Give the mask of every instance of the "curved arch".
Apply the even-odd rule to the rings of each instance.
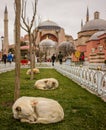
[[[93,81],[93,77],[95,73],[95,71],[91,70],[90,71],[89,75],[89,79],[92,83]]]
[[[99,71],[97,71],[94,73],[93,80],[93,84],[94,90],[95,90],[99,93],[97,94],[101,94],[102,90],[101,92],[101,77],[103,76],[103,72]]]
[[[102,76],[101,81],[101,87],[102,91],[106,91],[106,73]]]
[[[58,42],[58,38],[54,35],[49,33],[45,34],[40,38],[40,42],[41,41],[48,38],[49,39],[54,40],[52,41]]]
[[[97,74],[101,74],[102,77],[104,73],[100,71],[99,72],[97,71],[97,72],[95,72],[95,74],[94,74],[94,83],[97,83],[97,81],[98,79],[97,79]],[[96,78],[96,79],[95,79]],[[95,80],[96,80],[96,81]]]
[[[86,70],[84,68],[82,71],[82,78],[85,79],[86,79]]]

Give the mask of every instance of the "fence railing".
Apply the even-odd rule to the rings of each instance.
[[[88,89],[95,93],[96,94],[101,95],[99,96],[103,96],[106,95],[106,72],[105,72],[98,70],[92,70],[85,67],[80,67],[65,65],[66,64],[60,65],[56,64],[55,67],[56,70],[66,76],[78,83],[82,86],[83,86]]]

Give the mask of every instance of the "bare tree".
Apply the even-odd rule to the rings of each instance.
[[[31,35],[33,25],[35,20],[36,12],[36,8],[37,0],[35,0],[35,2],[33,8],[33,14],[31,22],[30,23],[29,18],[26,18],[26,6],[27,2],[23,0],[22,1],[22,11],[21,18],[24,25],[24,27],[21,23],[22,30],[23,28],[28,34],[29,38],[29,42],[30,56],[30,61],[31,75],[30,79],[32,80],[33,78],[33,54],[34,56],[33,52],[33,48],[34,46],[32,42],[32,33]]]
[[[37,15],[37,18],[38,20],[33,23],[35,23],[34,30],[33,30],[33,33],[31,33],[31,36],[32,36],[33,50],[32,50],[33,51],[33,68],[35,68],[36,65],[35,64],[36,63],[37,59],[36,59],[36,61],[35,61],[35,55],[37,55],[37,51],[40,51],[39,44],[38,43],[36,43],[36,38],[37,38],[38,32],[39,31],[37,27],[37,24],[39,25],[41,21],[41,17],[39,15]],[[36,57],[37,58],[37,57]]]
[[[37,46],[36,41],[37,36],[38,32],[38,31],[39,30],[35,29],[32,34],[31,36],[32,38],[33,50],[32,48],[33,54],[33,68],[35,68],[35,58]]]
[[[21,0],[15,0],[15,84],[14,97],[14,101],[19,98],[20,94],[20,19],[21,5]]]

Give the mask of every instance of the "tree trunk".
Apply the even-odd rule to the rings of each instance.
[[[29,42],[30,48],[29,46],[30,50],[30,63],[31,73],[30,80],[33,80],[33,76],[34,78],[33,73],[33,52],[32,48],[33,46],[32,45],[31,32],[28,32],[29,38]]]
[[[35,49],[33,52],[33,68],[35,68],[35,63],[36,65],[35,61],[35,57],[36,59],[35,54]]]
[[[21,0],[15,0],[16,9],[15,12],[16,10],[15,15],[15,59],[16,57],[15,62],[15,84],[14,97],[14,101],[20,97],[20,18],[21,4]]]

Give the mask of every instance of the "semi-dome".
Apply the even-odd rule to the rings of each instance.
[[[38,29],[60,29],[60,25],[59,27],[58,24],[52,21],[48,20],[45,21],[39,24]]]
[[[39,44],[40,46],[51,47],[55,47],[56,46],[56,42],[52,41],[54,40],[48,39],[44,39],[46,40],[42,40]]]
[[[81,31],[95,30],[106,30],[106,20],[100,19],[95,19],[93,20],[92,20],[88,22],[82,27]]]
[[[73,43],[66,41],[64,41],[60,43],[59,46],[61,46],[68,45],[66,46],[70,45],[68,46],[73,46]]]
[[[99,31],[95,33],[90,37],[89,41],[90,40],[98,40],[99,38],[98,37],[106,32],[106,31]]]
[[[71,51],[69,50],[74,51],[75,48],[73,43],[66,41],[64,41],[60,43],[58,47],[60,50],[65,48],[67,51]]]

